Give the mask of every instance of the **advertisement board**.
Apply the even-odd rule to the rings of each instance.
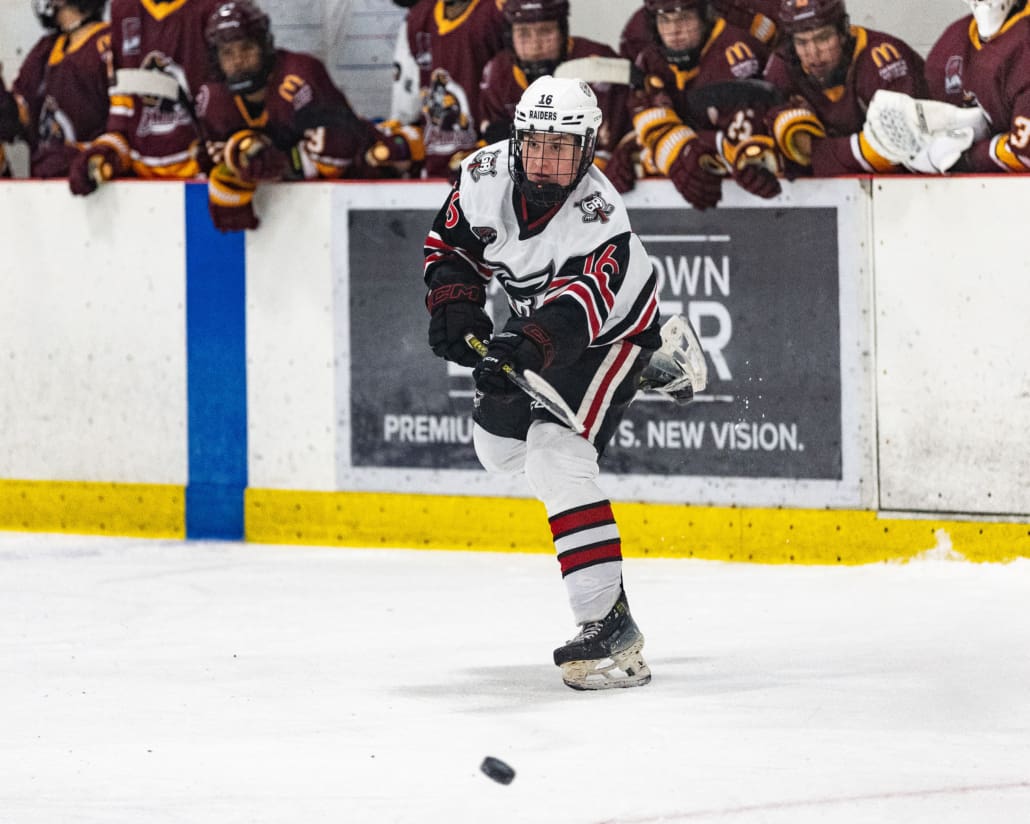
[[[697,329],[708,360],[710,385],[692,405],[679,406],[658,395],[640,394],[604,455],[603,468],[627,495],[676,500],[701,497],[722,502],[820,496],[828,490],[853,500],[860,496],[854,476],[856,409],[845,409],[845,373],[857,376],[864,368],[854,360],[857,306],[864,300],[853,284],[843,297],[840,197],[772,209],[758,200],[731,199],[718,209],[700,214],[662,192],[629,211],[659,277],[662,315],[685,314]],[[421,244],[437,209],[352,206],[348,213],[350,395],[350,471],[378,473],[389,468],[413,472],[481,471],[472,446],[471,371],[437,359],[427,348]],[[489,290],[488,308],[499,326],[509,314],[502,292],[494,283]],[[848,244],[855,236],[854,215],[848,214]]]

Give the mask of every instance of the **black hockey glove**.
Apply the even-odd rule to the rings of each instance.
[[[487,353],[476,366],[473,373],[477,389],[488,395],[499,396],[511,396],[519,394],[520,390],[505,374],[504,367],[508,366],[520,373],[528,369],[537,372],[550,365],[554,358],[554,342],[549,332],[533,320],[516,318],[509,321],[505,328],[490,340]]]
[[[472,367],[479,363],[479,356],[466,344],[465,335],[471,333],[484,342],[493,333],[493,323],[483,308],[485,304],[485,293],[482,285],[456,283],[437,286],[428,293],[426,303],[431,315],[428,337],[430,347],[437,356],[464,366]]]

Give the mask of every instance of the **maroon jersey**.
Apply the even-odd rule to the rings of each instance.
[[[456,153],[471,151],[478,141],[477,127],[481,119],[478,92],[483,70],[492,57],[503,49],[505,24],[501,9],[504,0],[474,0],[456,20],[445,19],[443,0],[421,0],[408,12],[407,25],[408,46],[418,68],[422,100],[422,126],[426,152],[425,171],[426,176],[447,176],[449,159]]]
[[[517,66],[515,53],[510,49],[506,49],[491,60],[484,70],[480,90],[480,103],[482,110],[481,132],[491,142],[507,137],[514,118],[515,107],[529,83],[525,73]],[[590,83],[604,117],[597,142],[598,155],[603,161],[629,129],[628,86],[605,83]],[[584,38],[569,38],[565,59],[574,59],[591,56],[616,57],[615,53],[609,46]]]
[[[111,10],[112,50],[115,70],[127,68],[159,69],[175,77],[188,94],[193,95],[205,80],[212,79],[211,57],[204,36],[205,23],[219,4],[219,0],[113,0]],[[129,94],[111,94],[107,132],[122,138],[110,139],[108,134],[101,140],[118,149],[125,162],[137,176],[152,178],[181,178],[195,176],[199,170],[195,153],[198,135],[187,111],[180,104]]]
[[[107,116],[111,53],[110,27],[105,23],[96,22],[87,25],[74,46],[70,46],[70,36],[66,34],[49,34],[39,40],[25,59],[11,90],[15,104],[0,126],[0,140],[24,139],[30,145],[30,173],[36,177],[64,177],[73,156],[87,143],[103,132]]]
[[[791,98],[802,98],[804,107],[816,116],[826,133],[826,137],[813,139],[811,164],[812,172],[815,176],[890,171],[890,166],[870,149],[860,136],[869,102],[877,89],[886,89],[918,97],[926,97],[923,59],[903,41],[888,34],[854,26],[850,30],[855,43],[852,57],[840,84],[826,89],[805,74],[792,50],[782,50],[771,56],[764,77]]]
[[[1007,20],[998,33],[986,42],[980,39],[975,22],[971,16],[958,20],[947,29],[931,50],[926,63],[926,75],[930,97],[955,105],[980,105],[991,124],[992,135],[974,144],[964,157],[963,170],[984,172],[1011,171],[1030,171],[1030,5]]]
[[[207,138],[216,142],[225,140],[235,133],[244,130],[259,131],[269,136],[277,148],[288,153],[296,148],[298,163],[295,173],[307,178],[338,178],[362,169],[362,159],[367,149],[383,137],[371,123],[357,116],[351,108],[345,95],[335,86],[322,62],[309,55],[278,49],[267,83],[267,92],[263,107],[258,111],[252,111],[242,96],[232,94],[223,82],[213,82],[202,85],[196,97],[196,108]]]

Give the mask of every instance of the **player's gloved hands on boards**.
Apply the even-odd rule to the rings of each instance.
[[[473,374],[477,389],[485,394],[502,397],[516,395],[521,391],[506,375],[504,367],[509,366],[518,373],[528,370],[539,372],[553,361],[554,353],[553,339],[548,331],[531,319],[514,318],[503,329],[490,340],[487,353],[474,369]]]
[[[756,196],[767,199],[774,197],[782,192],[782,187],[776,175],[766,168],[756,164],[749,164],[738,170],[734,170],[733,178],[743,189]]]
[[[722,177],[714,171],[720,164],[718,157],[712,152],[705,151],[699,140],[695,139],[687,142],[669,168],[668,176],[685,200],[698,210],[702,210],[715,207],[721,199]]]
[[[216,204],[209,201],[209,211],[215,228],[224,233],[258,229],[259,221],[251,203],[235,206],[225,206]]]
[[[281,179],[289,168],[289,158],[285,153],[276,147],[268,136],[262,133],[250,130],[244,130],[234,134],[226,141],[224,149],[224,163],[241,180],[252,182]]]
[[[431,314],[429,330],[429,345],[437,356],[464,366],[474,367],[481,360],[465,340],[465,335],[471,333],[481,341],[487,340],[493,332],[493,323],[483,308],[485,304],[485,291],[480,284],[453,283],[441,285],[431,289],[426,298],[426,304]]]
[[[120,164],[118,153],[114,148],[104,145],[92,145],[82,150],[71,162],[68,173],[69,188],[74,195],[88,195],[97,189],[99,184],[113,178]]]

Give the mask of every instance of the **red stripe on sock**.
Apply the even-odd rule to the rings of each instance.
[[[592,505],[562,513],[549,519],[552,535],[556,539],[562,536],[568,532],[602,523],[614,522],[614,517],[609,501],[604,501]]]
[[[562,554],[558,558],[563,576],[582,567],[605,561],[618,561],[622,559],[621,550],[621,540],[611,543],[580,550],[571,550]]]

